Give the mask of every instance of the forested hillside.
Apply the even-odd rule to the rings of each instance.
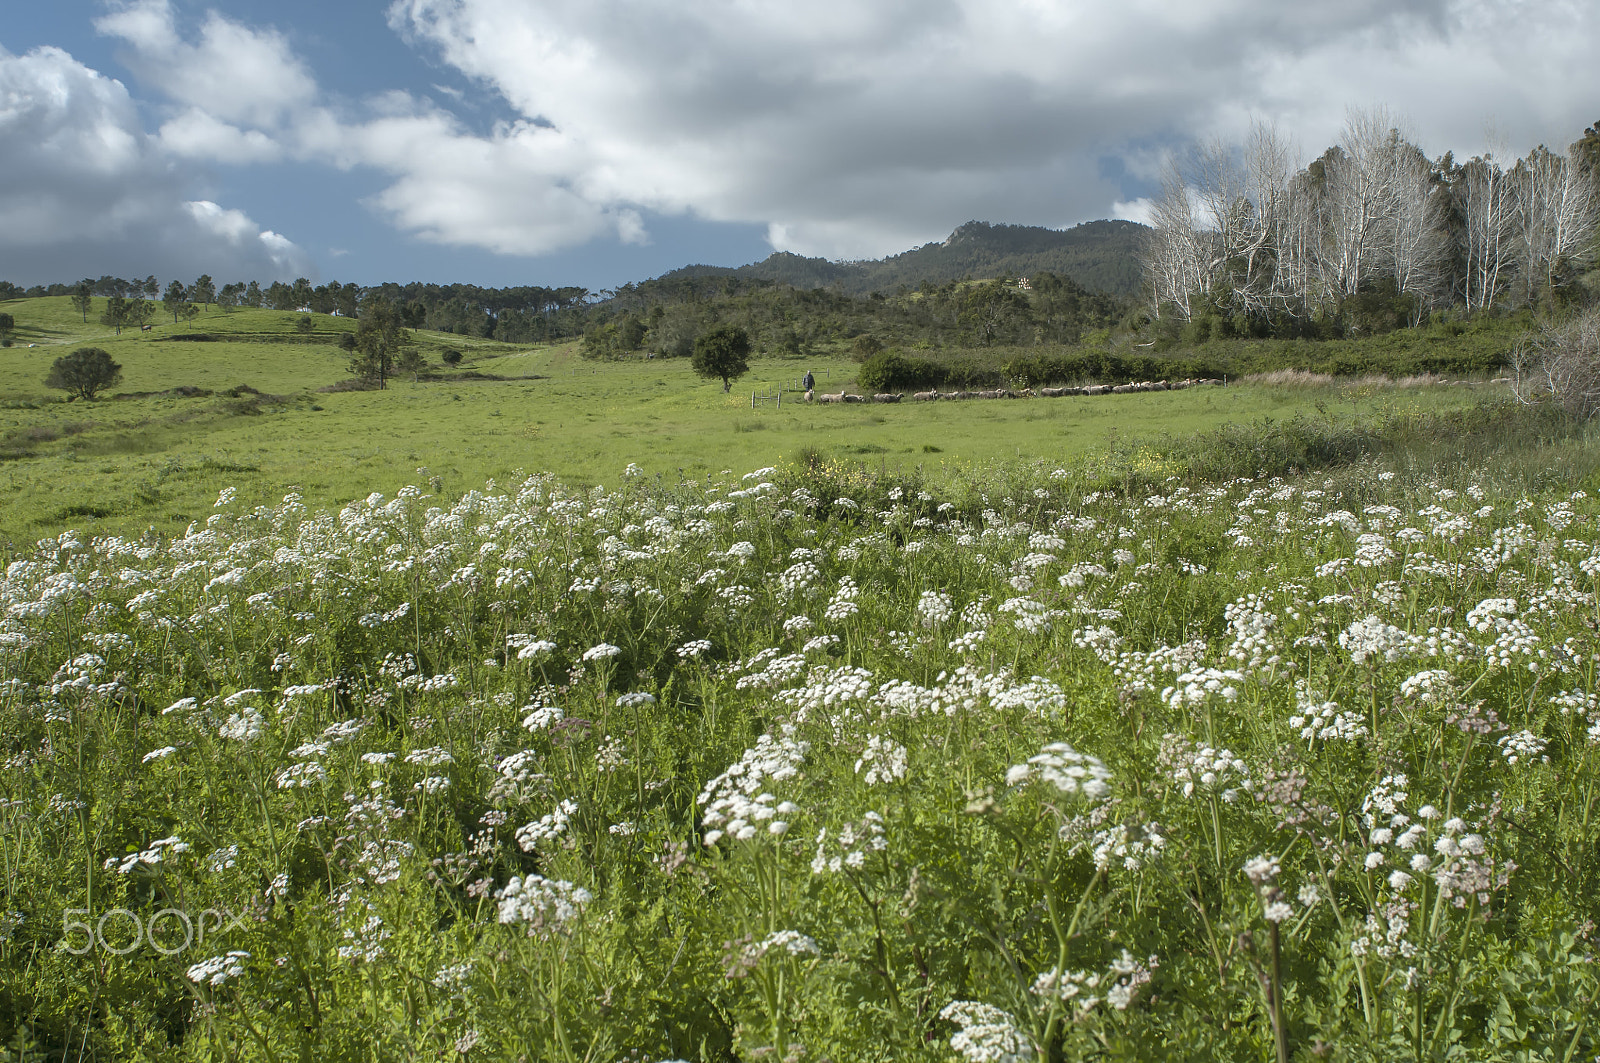
[[[1066,230],[971,221],[954,230],[945,241],[931,243],[882,260],[840,263],[781,252],[732,272],[739,275],[767,279],[800,287],[837,286],[851,294],[886,292],[972,277],[1028,276],[1045,271],[1067,276],[1087,289],[1127,297],[1138,295],[1141,281],[1137,256],[1147,227],[1128,221],[1094,221]]]
[[[665,357],[688,356],[696,336],[716,324],[734,324],[747,330],[759,351],[773,354],[802,353],[820,344],[848,343],[863,357],[887,347],[981,347],[1076,343],[1087,330],[1111,328],[1133,309],[1133,301],[1083,287],[1068,277],[1042,271],[1030,278],[1026,287],[1014,280],[953,281],[937,285],[927,282],[917,290],[854,296],[837,287],[807,289],[737,274],[716,276],[676,274],[622,289],[610,300],[591,309],[584,347],[591,357],[620,357],[643,351]]]

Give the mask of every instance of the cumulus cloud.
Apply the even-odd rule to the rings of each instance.
[[[388,21],[407,40],[507,103],[517,117],[486,130],[469,128],[450,111],[403,90],[378,91],[360,107],[330,104],[282,34],[212,13],[182,26],[170,0],[124,0],[95,24],[125,44],[131,69],[170,101],[157,137],[142,140],[121,85],[101,86],[99,108],[125,116],[72,127],[104,138],[104,155],[132,152],[151,167],[170,157],[237,165],[294,162],[379,170],[387,182],[366,204],[396,227],[432,242],[509,254],[544,254],[598,239],[648,243],[642,211],[763,225],[774,248],[846,258],[884,255],[940,236],[967,218],[1062,225],[1108,216],[1143,218],[1163,155],[1202,138],[1242,139],[1252,121],[1264,118],[1313,156],[1337,138],[1347,104],[1387,103],[1406,117],[1425,151],[1481,152],[1491,121],[1514,150],[1568,143],[1594,116],[1583,111],[1600,92],[1600,69],[1586,49],[1600,34],[1600,8],[1556,0],[1363,0],[1306,7],[1273,0],[1128,0],[1114,5],[1042,0],[818,0],[802,5],[726,0],[667,5],[648,0],[393,0]],[[219,241],[228,236],[188,210],[187,223]],[[271,241],[240,238],[227,246],[263,254]],[[435,85],[449,104],[476,100]]]
[[[0,49],[0,141],[13,146],[0,170],[0,251],[15,281],[50,281],[93,273],[209,273],[275,277],[307,263],[296,247],[279,236],[271,241],[242,214],[192,200],[183,178],[157,140],[146,135],[125,86],[81,64],[65,51],[47,46],[18,57]],[[248,228],[253,240],[240,236]]]
[[[283,154],[281,145],[269,135],[257,129],[243,129],[230,124],[199,108],[190,108],[160,126],[159,135],[162,146],[173,154],[188,158],[235,164],[245,164],[277,161]]]
[[[177,26],[170,0],[137,0],[121,4],[94,23],[97,30],[132,45],[124,59],[142,82],[155,86],[174,101],[199,108],[225,122],[268,128],[309,105],[317,94],[316,80],[293,53],[286,39],[274,30],[248,27],[211,10],[200,27],[198,41],[186,42]]]
[[[486,177],[483,194],[493,217],[530,218],[554,209],[603,210],[623,204],[766,224],[775,246],[838,255],[882,254],[925,239],[966,218],[1069,223],[1137,206],[1126,190],[1105,176],[1099,159],[1135,157],[1198,136],[1241,137],[1252,117],[1265,117],[1316,152],[1335,138],[1346,104],[1388,101],[1411,116],[1430,149],[1477,150],[1489,117],[1521,141],[1565,143],[1592,117],[1580,112],[1600,87],[1600,74],[1583,52],[1600,27],[1593,8],[1551,0],[1510,5],[1483,0],[1369,0],[1309,7],[1266,0],[1135,0],[1115,5],[1064,4],[1039,0],[822,0],[802,7],[735,2],[665,5],[635,0],[395,0],[390,25],[495,92],[551,136],[508,134],[484,140],[510,158],[533,149],[586,207],[534,197],[519,205]],[[541,220],[516,238],[482,233],[483,244],[539,250],[562,228]],[[430,186],[462,190],[458,179],[408,174],[409,198],[427,198]],[[435,234],[469,242],[477,222],[465,217]]]

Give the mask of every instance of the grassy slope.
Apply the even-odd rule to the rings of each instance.
[[[685,361],[594,363],[577,358],[575,345],[529,349],[427,332],[418,337],[431,364],[447,345],[466,351],[464,367],[512,380],[396,381],[384,392],[319,393],[316,389],[347,377],[347,357],[335,344],[351,321],[317,315],[314,342],[173,342],[176,333],[298,338],[295,312],[210,310],[193,321],[115,336],[97,323],[83,324],[62,298],[7,303],[23,327],[18,346],[0,353],[0,437],[25,456],[0,463],[0,542],[25,543],[68,526],[100,531],[173,533],[206,516],[219,488],[232,484],[248,502],[270,503],[297,489],[312,503],[337,503],[437,476],[450,494],[517,472],[548,470],[575,482],[614,482],[628,462],[665,477],[747,469],[794,458],[806,449],[891,467],[919,465],[935,479],[966,475],[976,463],[1020,457],[1059,461],[1133,437],[1190,432],[1232,421],[1285,416],[1322,404],[1349,413],[1462,405],[1478,388],[1420,390],[1231,388],[1099,398],[888,406],[750,406],[750,392],[793,388],[808,367],[827,391],[852,381],[857,366],[843,358],[759,359],[730,396],[694,375]],[[186,385],[217,391],[245,384],[283,401],[160,395],[68,403],[41,385],[53,357],[90,342],[104,347],[125,367],[121,394],[159,392]]]

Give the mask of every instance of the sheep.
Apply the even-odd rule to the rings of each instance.
[[[897,403],[901,402],[903,398],[903,394],[899,393],[877,393],[872,396],[872,401],[876,403]]]
[[[866,401],[865,397],[860,395],[849,393],[842,393],[841,397],[841,401],[848,403],[860,403]]]
[[[844,401],[844,393],[822,393],[817,396],[817,401],[823,403],[839,403]]]
[[[917,401],[936,401],[941,397],[937,389],[929,391],[917,392],[913,393],[913,399]]]

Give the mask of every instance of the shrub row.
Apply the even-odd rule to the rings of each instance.
[[[1514,336],[1508,329],[1479,335],[1418,334],[1316,344],[1291,341],[1234,343],[1169,354],[1124,352],[1093,348],[1015,349],[950,358],[916,356],[890,350],[875,355],[862,364],[857,380],[863,389],[880,391],[937,388],[972,388],[1011,385],[1032,387],[1090,381],[1113,384],[1144,380],[1226,377],[1293,369],[1344,377],[1377,374],[1400,377],[1424,374],[1460,376],[1496,373],[1508,365]]]

